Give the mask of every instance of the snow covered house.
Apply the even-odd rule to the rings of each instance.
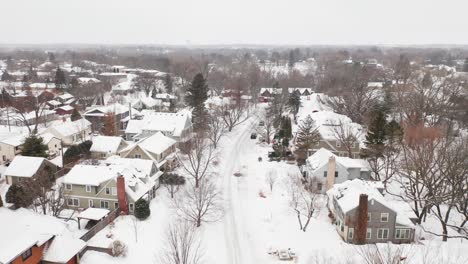
[[[113,136],[96,136],[92,138],[92,145],[90,149],[91,157],[98,159],[107,158],[111,156],[116,155],[124,148],[128,146],[128,143],[121,138],[123,137]]]
[[[327,192],[329,203],[329,208],[335,219],[336,228],[338,233],[346,243],[357,243],[361,238],[364,243],[384,243],[388,242],[397,243],[410,243],[414,241],[415,227],[413,223],[407,215],[397,206],[386,200],[382,194],[383,187],[381,182],[372,182],[356,179],[339,184],[337,184]],[[364,219],[359,222],[358,219]]]
[[[127,147],[123,149],[119,152],[119,155],[124,158],[129,158],[151,160],[155,162],[159,168],[163,167],[167,169],[170,169],[174,167],[176,162],[176,159],[174,155],[176,150],[176,141],[170,137],[164,136],[161,132],[157,132],[152,135],[142,139]]]
[[[308,157],[321,148],[327,149],[336,155],[345,157],[358,158],[360,157],[360,145],[362,141],[363,131],[362,126],[356,123],[352,122],[350,118],[344,115],[338,114],[331,111],[313,111],[315,112],[305,113],[298,117],[298,123],[305,119],[309,114],[313,120],[314,120],[320,134],[320,139],[314,147],[308,151]],[[349,136],[355,140],[340,140]],[[343,141],[344,141],[350,145],[343,144]],[[351,151],[351,157],[349,154]]]
[[[85,140],[89,139],[91,132],[91,124],[88,120],[84,119],[81,119],[73,121],[67,121],[60,124],[49,127],[40,134],[50,133],[55,137],[62,141],[63,145],[71,145],[80,143]]]
[[[67,105],[63,105],[65,106],[61,106],[55,109],[56,114],[60,116],[67,115],[71,115],[73,112],[75,108],[73,106]]]
[[[193,127],[190,114],[188,111],[181,111],[177,113],[170,113],[149,111],[143,110],[141,113],[142,117],[129,121],[125,131],[126,139],[136,141],[140,139],[145,138],[154,134],[160,132],[166,136],[171,137],[179,143],[184,143],[190,140],[192,135]]]
[[[92,126],[92,131],[96,132],[100,132],[103,130],[106,119],[108,115],[113,115],[114,117],[117,128],[121,131],[124,131],[130,118],[130,111],[135,114],[139,112],[135,109],[131,109],[127,106],[117,103],[104,106],[98,106],[93,108],[89,110],[84,113],[84,117],[91,122]]]
[[[330,151],[324,148],[321,148],[311,156],[307,158],[306,163],[301,168],[304,177],[309,180],[317,184],[317,190],[324,192],[329,189],[335,184],[341,183],[353,179],[360,179],[369,180],[371,177],[371,171],[369,163],[365,160],[361,159],[354,159],[347,157],[341,157],[337,156]]]
[[[146,97],[138,99],[132,103],[132,107],[140,111],[143,110],[147,109],[150,110],[154,110],[161,109],[162,104],[162,100],[160,99],[155,99],[151,97]]]
[[[0,164],[7,164],[13,160],[15,156],[20,155],[22,151],[22,146],[27,136],[28,135],[22,134],[12,134],[12,135],[4,138],[0,140],[0,154],[1,158],[0,160]],[[39,136],[43,138],[43,143],[48,146],[48,152],[49,156],[54,156],[58,154],[61,149],[61,145],[60,140],[49,133],[46,133]]]
[[[118,209],[132,213],[134,212],[134,204],[137,200],[142,199],[150,200],[155,197],[155,192],[159,183],[159,177],[163,174],[158,169],[155,163],[150,160],[134,159],[126,159],[118,157],[112,157],[104,161],[100,162],[99,165],[75,165],[66,175],[61,178],[65,188],[65,192],[67,196],[67,206],[71,208],[101,208],[113,210]]]
[[[86,242],[82,240],[75,238],[66,230],[66,223],[54,217],[39,214],[23,208],[12,210],[2,207],[0,210],[0,232],[1,236],[0,243],[0,263],[5,264],[10,264],[23,263],[27,264],[46,263],[79,263],[79,256],[86,246]]]
[[[16,156],[12,161],[5,171],[4,175],[8,184],[18,184],[25,179],[30,179],[34,177],[39,173],[45,170],[49,170],[51,172],[56,172],[58,167],[46,159],[41,157]]]

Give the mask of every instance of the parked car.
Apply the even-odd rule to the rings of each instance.
[[[291,260],[292,258],[287,250],[280,250],[278,256],[280,260]]]
[[[257,138],[257,134],[254,132],[252,133],[251,134],[250,138],[252,139],[256,139]]]

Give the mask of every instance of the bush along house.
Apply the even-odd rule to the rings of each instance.
[[[75,165],[63,178],[62,182],[65,188],[65,193],[67,197],[67,207],[74,209],[101,208],[112,210],[119,208],[125,212],[134,213],[134,203],[140,199],[144,199],[148,201],[155,197],[155,193],[159,183],[158,179],[163,174],[158,169],[154,162],[147,160],[125,159],[117,157],[111,157],[110,159],[101,162],[97,165]]]
[[[341,184],[337,184],[327,192],[329,200],[329,209],[334,219],[338,233],[346,243],[360,244],[383,243],[390,242],[399,244],[402,243],[410,243],[414,241],[415,228],[414,224],[403,210],[403,209],[391,202],[386,200],[381,193],[383,189],[380,182],[368,182],[357,179],[351,181],[347,181]]]

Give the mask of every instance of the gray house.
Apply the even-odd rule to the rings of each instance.
[[[338,233],[346,243],[356,243],[358,236],[365,238],[365,243],[383,243],[387,242],[398,243],[410,243],[414,241],[415,228],[413,223],[403,210],[403,209],[391,202],[386,200],[382,194],[383,188],[381,182],[372,182],[357,179],[340,184],[337,184],[327,192],[329,200],[329,208],[335,219],[336,228]],[[367,215],[367,221],[362,221],[358,224],[359,214]],[[357,230],[362,230],[363,233],[359,235]],[[360,223],[361,227],[357,228]]]
[[[321,148],[315,152],[312,156],[308,157],[305,165],[301,166],[301,170],[303,175],[308,181],[312,180],[316,184],[317,189],[323,193],[331,188],[336,183],[342,183],[348,180],[357,179],[362,179],[369,180],[371,175],[369,163],[365,160],[361,159],[354,159],[346,157],[339,157],[327,149]]]

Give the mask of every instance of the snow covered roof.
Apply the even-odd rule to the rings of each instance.
[[[33,83],[29,85],[30,88],[37,89],[55,89],[56,87],[55,83]]]
[[[26,138],[26,135],[22,134],[18,135],[13,134],[13,135],[9,137],[3,138],[0,142],[6,144],[16,147],[22,145],[24,142]]]
[[[2,206],[0,209],[0,232],[1,236],[0,243],[0,263],[9,263],[18,256],[28,249],[35,245],[40,246],[52,238],[53,236],[63,232],[66,227],[66,224],[54,217],[39,214],[23,208],[20,208],[16,210],[11,210]]]
[[[130,120],[126,129],[126,133],[134,133],[138,134],[145,130],[148,131],[162,131],[167,132],[172,134],[170,135],[177,137],[181,136],[182,132],[187,126],[191,126],[190,114],[188,116],[187,112],[169,113],[147,111],[144,110],[141,112],[144,116],[142,120]]]
[[[59,98],[63,100],[68,100],[72,98],[74,98],[74,96],[68,93],[64,93],[64,94],[57,96]]]
[[[174,139],[165,136],[160,132],[158,132],[154,134],[153,135],[143,139],[128,147],[121,151],[128,151],[138,146],[147,151],[156,154],[160,154],[162,153],[177,143]]]
[[[45,134],[41,134],[40,136],[43,140],[44,145],[45,144],[47,144],[54,138],[56,138],[53,134],[49,133],[43,133]]]
[[[55,237],[49,247],[45,252],[43,256],[43,260],[48,262],[57,263],[66,263],[72,258],[80,252],[86,247],[86,242],[80,239],[74,237],[70,234],[60,234]]]
[[[19,156],[15,156],[15,157],[8,167],[6,171],[5,170],[5,175],[9,176],[22,177],[26,177],[28,178],[34,176],[35,174],[39,169],[43,162],[44,162],[45,158],[39,157]]]
[[[91,123],[87,120],[83,118],[78,120],[72,121],[68,121],[58,125],[51,127],[53,129],[63,136],[69,136],[80,133],[84,130],[88,129],[91,125]]]
[[[61,105],[61,102],[55,100],[51,100],[47,102],[49,104],[55,106]]]
[[[108,153],[113,153],[113,154],[117,153],[119,147],[123,140],[121,137],[115,136],[96,136],[92,138],[92,145],[90,149],[91,152]]]
[[[119,170],[113,166],[104,166],[86,165],[78,164],[73,167],[63,178],[63,183],[68,184],[87,185],[94,186],[98,186],[102,183],[109,180],[115,178],[119,174]]]
[[[173,95],[166,93],[159,93],[155,95],[157,99],[176,99],[178,98],[174,95]]]
[[[79,218],[98,221],[105,217],[105,216],[109,214],[110,211],[108,209],[100,208],[94,208],[90,207],[81,212],[77,217],[78,218]]]
[[[103,116],[107,114],[108,113],[113,113],[117,115],[120,114],[124,113],[129,111],[129,107],[123,105],[118,103],[108,105],[95,107],[85,112],[84,116]],[[132,113],[138,113],[138,111],[134,109],[132,109]]]
[[[69,105],[64,105],[66,106],[62,106],[56,109],[60,109],[66,111],[70,111],[74,109],[75,108]]]
[[[78,80],[77,81],[81,84],[96,83],[100,83],[101,81],[95,78],[84,77],[80,77],[76,79]]]
[[[314,154],[307,158],[307,165],[312,172],[312,173],[316,170],[322,167],[328,163],[330,157],[335,157],[336,162],[342,165],[347,168],[359,168],[363,171],[369,171],[370,166],[366,160],[358,159],[354,159],[347,157],[340,157],[334,154],[330,151],[324,148],[321,148],[314,153]]]

